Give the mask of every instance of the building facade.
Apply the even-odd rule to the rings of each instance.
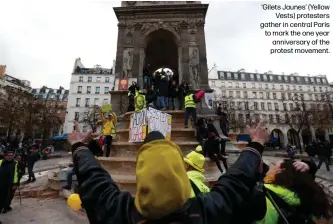
[[[243,69],[236,71],[219,71],[215,65],[209,72],[209,85],[214,91],[210,104],[215,104],[222,103],[224,108],[226,103],[234,105],[234,115],[240,120],[252,119],[254,117],[257,119],[263,119],[269,122],[269,127],[275,137],[279,138],[279,143],[281,147],[285,147],[289,141],[290,144],[303,145],[314,138],[319,133],[323,134],[324,131],[327,140],[330,134],[330,127],[323,130],[317,130],[317,127],[313,127],[307,128],[306,125],[301,125],[302,113],[296,110],[299,104],[304,104],[305,108],[312,108],[319,111],[331,109],[326,105],[332,101],[332,88],[328,82],[327,77],[323,75],[313,76],[300,76],[296,73],[288,75],[282,74],[279,75],[269,72],[262,74],[255,72],[247,72]],[[236,132],[243,131],[236,127],[232,131]]]
[[[72,132],[73,128],[73,121],[75,120],[82,121],[85,113],[91,110],[94,105],[101,106],[104,104],[110,104],[111,100],[110,91],[114,89],[115,84],[115,80],[114,67],[110,69],[101,68],[100,66],[96,66],[93,68],[85,68],[81,62],[81,58],[77,58],[75,62],[74,68],[71,77],[71,79],[67,107],[67,112],[64,127],[64,133],[68,133]],[[80,122],[81,130],[86,131],[89,129],[89,125]]]

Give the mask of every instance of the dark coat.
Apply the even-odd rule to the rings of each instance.
[[[167,79],[166,77],[162,79],[161,79],[159,83],[159,95],[162,96],[168,97],[168,91],[169,87],[168,83],[169,84]]]
[[[12,161],[8,161],[4,160],[3,161],[0,168],[0,193],[0,210],[4,207],[8,199],[8,198],[11,194],[13,184],[14,180],[15,170],[15,165],[17,162],[13,160]]]
[[[73,158],[75,170],[80,187],[80,197],[82,201],[83,207],[87,208],[88,216],[99,219],[97,223],[107,224],[112,223],[132,224],[131,217],[133,210],[135,211],[134,200],[133,196],[128,192],[121,192],[117,185],[107,171],[103,169],[89,149],[82,149],[73,154]],[[201,216],[203,219],[203,223],[222,223],[226,224],[230,223],[235,211],[243,204],[246,199],[251,197],[258,178],[258,168],[261,162],[261,157],[254,152],[243,150],[238,159],[228,170],[224,175],[220,177],[209,193],[204,194],[200,194],[196,197],[188,200],[188,204],[196,203],[200,205]]]

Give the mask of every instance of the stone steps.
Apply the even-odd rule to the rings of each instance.
[[[186,129],[182,127],[180,128],[172,128],[171,140],[174,141],[196,141],[195,133],[195,129],[191,128]],[[125,142],[129,140],[129,129],[118,129],[117,132],[116,141],[119,142]]]
[[[113,157],[135,156],[138,150],[142,145],[142,143],[141,142],[137,143],[125,142],[113,142],[111,148],[111,152],[110,156]],[[198,146],[198,142],[196,141],[174,141],[182,150],[183,154],[186,154],[193,150]]]

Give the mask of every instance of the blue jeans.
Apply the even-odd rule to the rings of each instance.
[[[152,78],[149,76],[144,76],[144,82],[145,86],[146,84],[150,86],[152,81]]]
[[[160,96],[159,95],[158,100],[159,105],[158,105],[160,109],[165,108],[166,108],[165,96]]]
[[[323,162],[324,163],[325,163],[327,171],[330,171],[329,162],[329,161],[328,157],[324,156],[319,156],[319,160],[318,169],[320,169]]]
[[[74,169],[72,169],[68,171],[67,176],[67,185],[70,189],[72,186],[72,176],[74,175],[73,170]]]

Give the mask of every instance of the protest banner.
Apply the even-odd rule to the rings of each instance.
[[[162,133],[166,139],[170,140],[171,138],[171,128],[172,116],[164,112],[152,108],[148,108],[150,109],[147,109],[148,132],[148,133],[152,131],[158,131]]]
[[[141,142],[145,139],[147,131],[147,123],[146,110],[141,110],[136,112],[135,112],[131,115],[130,120],[129,140],[129,142]]]
[[[108,113],[112,112],[112,105],[110,104],[103,104],[101,108],[102,112],[104,113]]]
[[[134,112],[131,116],[130,119],[129,142],[142,142],[145,138],[147,133],[154,131],[159,131],[164,135],[166,139],[171,140],[171,130],[172,116],[164,112],[151,108]]]

